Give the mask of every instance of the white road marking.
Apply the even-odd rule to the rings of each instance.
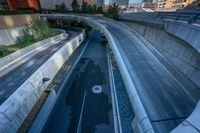
[[[85,90],[82,106],[81,108],[81,112],[80,115],[77,129],[77,133],[80,133],[81,131],[81,127],[82,119],[83,111],[85,103],[86,94],[87,94]]]

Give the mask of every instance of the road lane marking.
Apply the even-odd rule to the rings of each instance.
[[[83,103],[82,104],[81,111],[80,115],[77,129],[77,133],[81,133],[81,125],[83,112],[84,107],[85,103],[86,94],[87,94],[85,90],[84,94]]]

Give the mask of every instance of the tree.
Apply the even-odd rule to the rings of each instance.
[[[97,8],[97,13],[103,13],[103,7],[101,6]]]
[[[65,7],[67,6],[63,3],[59,4],[61,5],[57,5],[55,6],[55,10],[59,12],[67,12],[69,10]]]
[[[73,0],[71,4],[72,10],[74,12],[78,12],[80,7],[80,6],[77,0]]]
[[[118,19],[118,6],[114,1],[113,5],[109,5],[108,11],[108,15],[111,15],[112,18],[117,19]]]
[[[93,9],[91,5],[88,5],[87,8],[87,13],[93,13]]]
[[[114,19],[118,19],[118,6],[115,1],[113,4],[113,15]]]
[[[82,12],[85,12],[83,13],[87,12],[87,6],[88,6],[87,2],[86,2],[83,0],[81,10],[82,8]]]
[[[96,13],[97,13],[97,6],[94,4],[92,5],[93,11],[91,12]]]

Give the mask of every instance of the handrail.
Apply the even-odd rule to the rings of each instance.
[[[195,24],[200,24],[200,13],[190,13],[174,12],[159,12],[156,17],[156,19],[160,19],[165,20],[167,19],[177,21],[184,21],[188,24],[192,24],[197,23]]]

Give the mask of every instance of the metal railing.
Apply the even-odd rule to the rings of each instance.
[[[186,22],[188,24],[195,24],[193,23],[197,24],[200,24],[200,13],[191,13],[175,12],[159,12],[156,17],[156,19],[168,20],[181,21]]]

